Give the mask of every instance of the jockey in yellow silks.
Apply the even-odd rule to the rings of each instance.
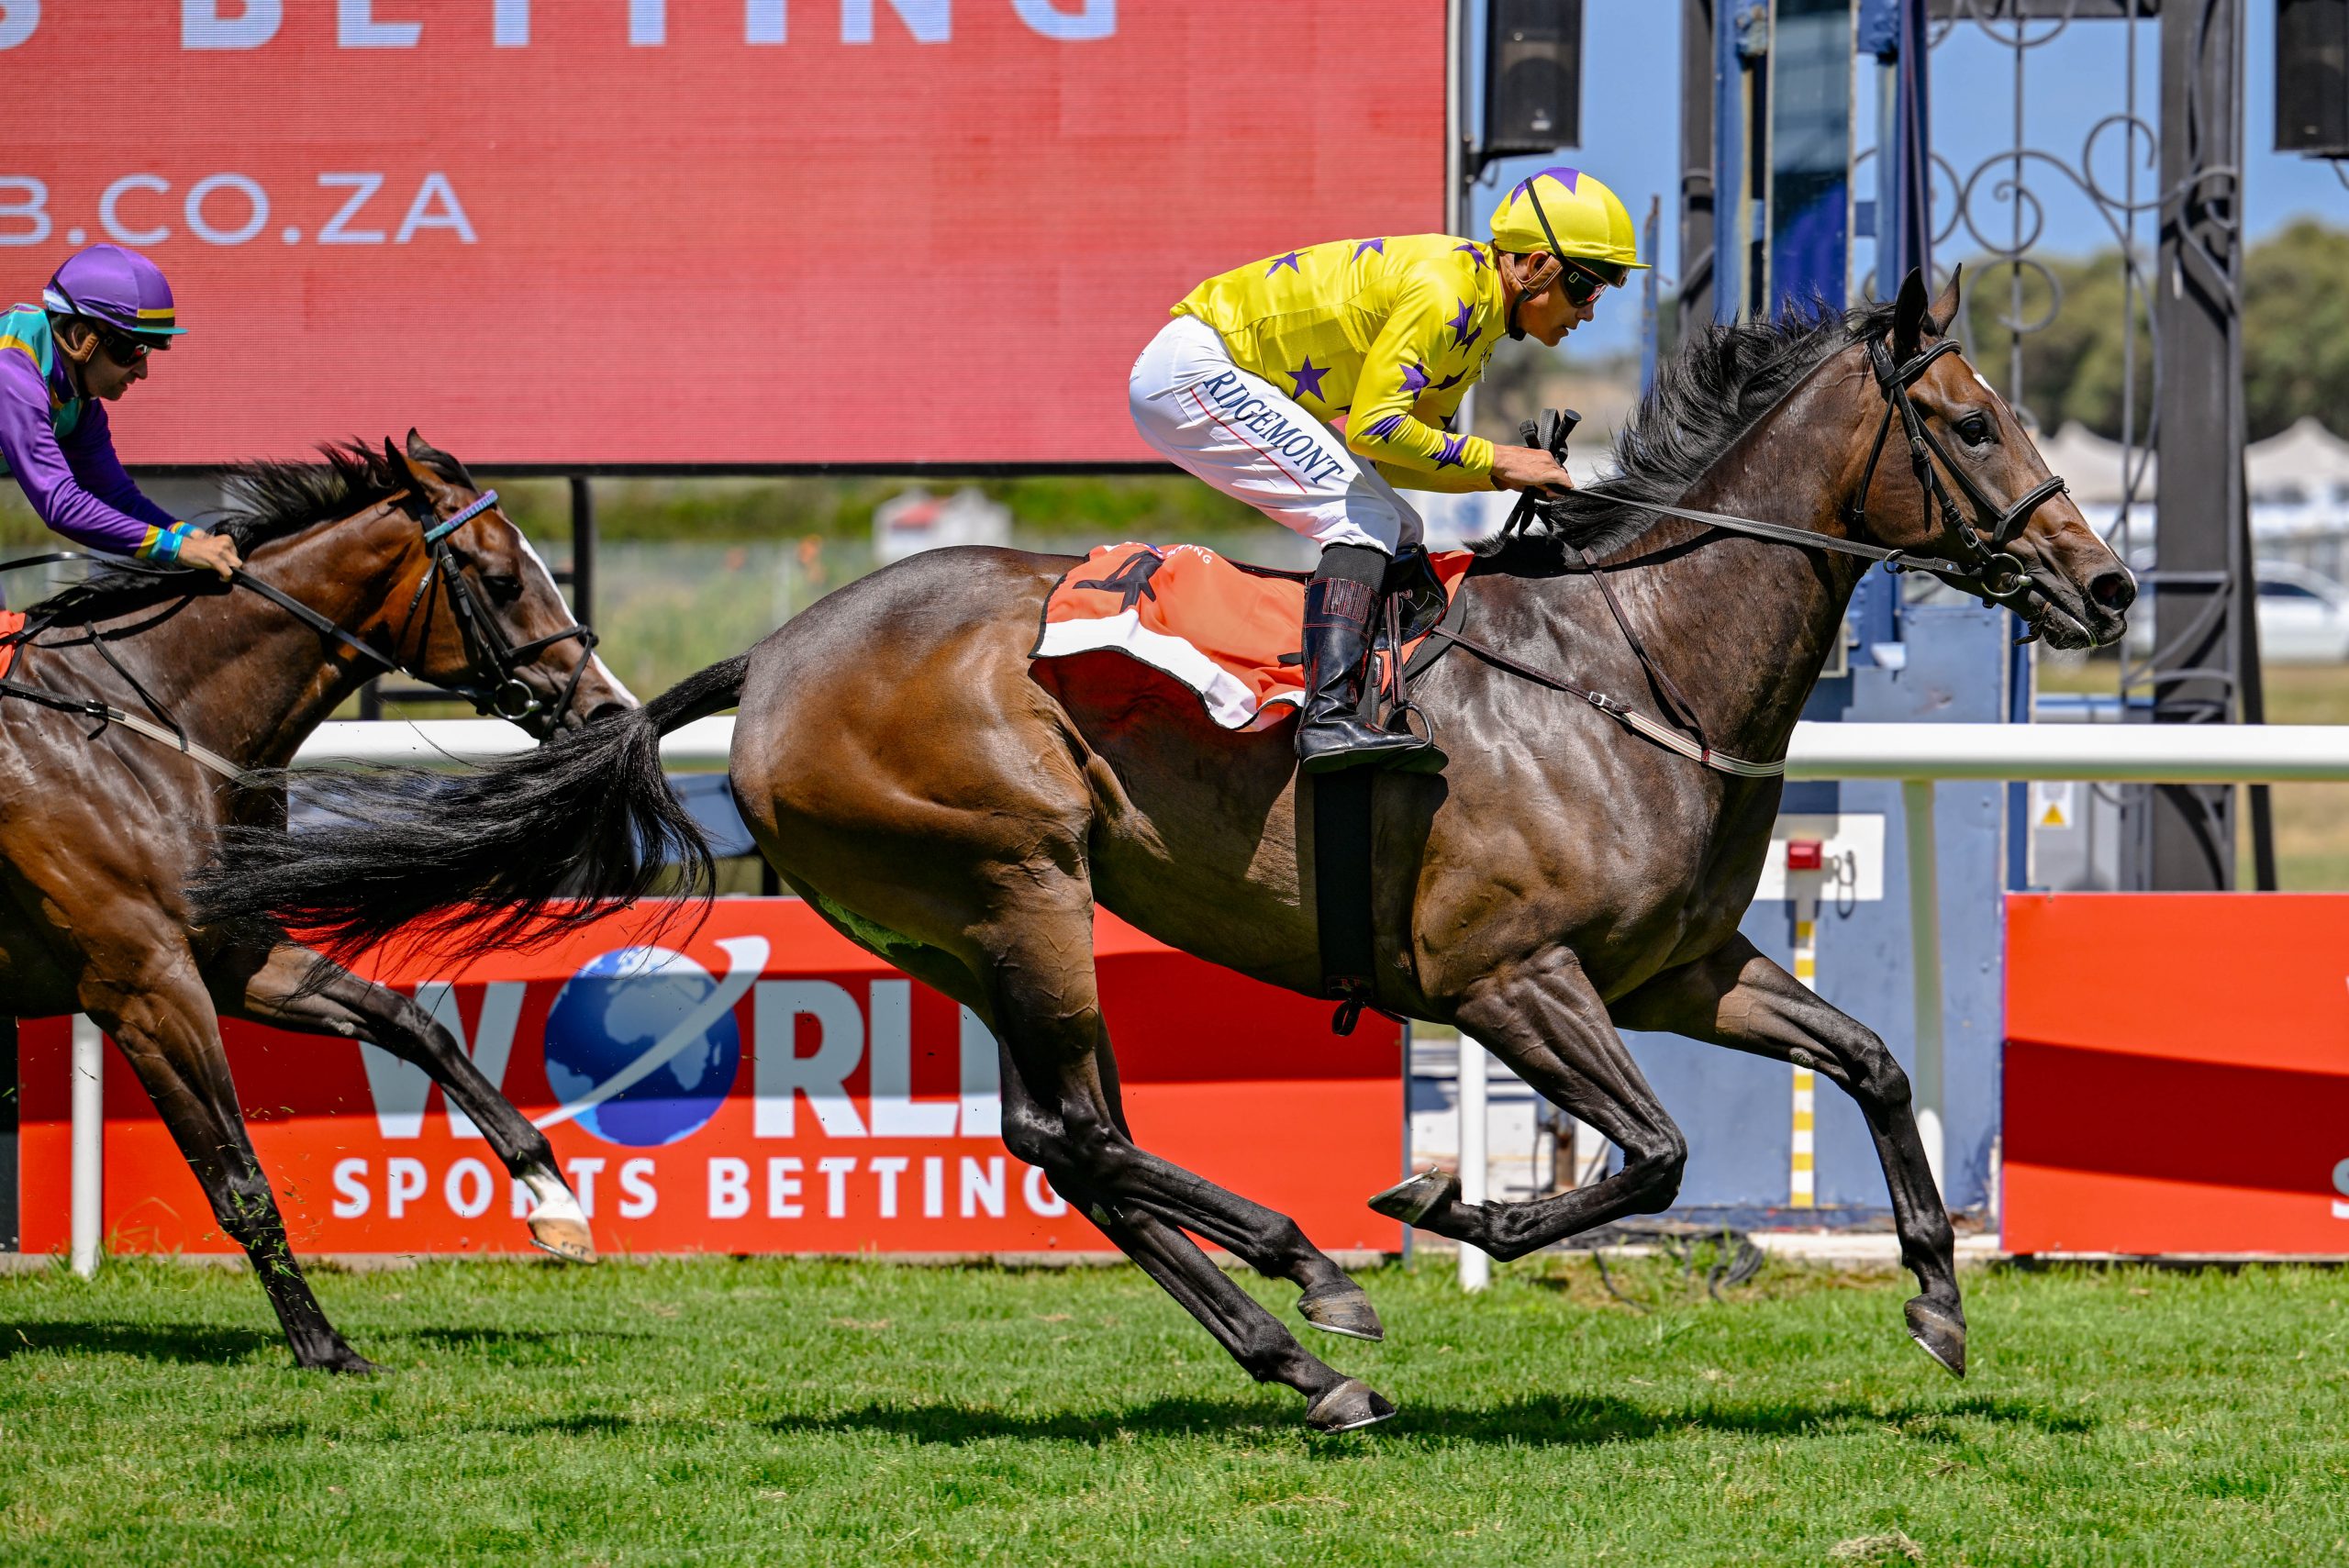
[[[1323,546],[1305,602],[1305,697],[1296,744],[1303,769],[1319,773],[1367,762],[1410,769],[1442,766],[1442,756],[1423,738],[1375,728],[1354,715],[1373,625],[1393,556],[1419,545],[1422,522],[1397,490],[1563,489],[1571,484],[1556,459],[1535,448],[1502,446],[1451,428],[1465,390],[1480,377],[1499,338],[1531,336],[1550,346],[1593,316],[1598,296],[1640,266],[1632,221],[1619,197],[1592,175],[1555,167],[1514,184],[1493,213],[1489,243],[1436,234],[1330,241],[1264,259],[1199,284],[1137,360],[1129,384],[1131,412],[1143,439],[1180,467]]]

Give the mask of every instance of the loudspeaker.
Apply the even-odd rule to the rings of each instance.
[[[1584,12],[1582,0],[1490,0],[1487,9],[1483,157],[1543,152],[1579,145],[1580,76]]]
[[[2275,148],[2277,151],[2349,158],[2349,0],[2277,0],[2276,47],[2277,117]]]

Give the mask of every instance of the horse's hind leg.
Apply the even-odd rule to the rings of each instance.
[[[1308,1322],[1328,1332],[1375,1340],[1383,1339],[1383,1328],[1365,1291],[1311,1243],[1293,1219],[1189,1173],[1138,1149],[1131,1150],[1137,1178],[1133,1203],[1146,1206],[1165,1222],[1208,1237],[1267,1277],[1289,1280],[1301,1287],[1298,1310]],[[993,998],[961,961],[942,950],[906,940],[910,945],[889,944],[882,955],[911,975],[975,1011],[1002,1035]],[[1111,1125],[1130,1147],[1132,1138],[1125,1118],[1115,1057],[1105,1027],[1098,1034],[1092,1059]],[[785,873],[785,879],[824,919],[853,942],[866,939],[827,908],[819,890]],[[1007,1062],[1006,1080],[1016,1093],[1018,1075]]]
[[[1309,1324],[1329,1332],[1372,1340],[1384,1340],[1383,1327],[1366,1292],[1313,1244],[1291,1218],[1219,1186],[1133,1145],[1125,1118],[1116,1061],[1105,1027],[1095,1051],[1094,1064],[1114,1128],[1128,1145],[1130,1166],[1121,1190],[1129,1212],[1138,1207],[1154,1214],[1162,1221],[1205,1237],[1233,1253],[1267,1278],[1287,1279],[1301,1287],[1297,1309]]]
[[[368,1041],[423,1069],[483,1133],[513,1178],[529,1190],[536,1201],[527,1218],[534,1245],[566,1261],[593,1263],[596,1256],[587,1216],[560,1173],[548,1139],[513,1106],[442,1027],[412,999],[343,971],[307,949],[288,942],[273,949],[257,971],[228,988],[234,994],[220,999],[223,1010],[254,1022],[306,1033],[329,1034]]]
[[[176,966],[169,980],[154,983],[155,989],[84,985],[84,1009],[117,1041],[205,1191],[222,1229],[244,1248],[273,1305],[299,1365],[345,1373],[370,1373],[379,1369],[354,1351],[330,1324],[311,1291],[287,1242],[284,1220],[246,1130],[209,999]]]
[[[1461,1203],[1457,1178],[1430,1173],[1373,1197],[1374,1209],[1508,1260],[1632,1213],[1656,1212],[1671,1205],[1687,1156],[1684,1139],[1645,1082],[1572,951],[1557,947],[1477,982],[1468,989],[1454,1016],[1461,1029],[1483,1043],[1545,1097],[1597,1128],[1625,1152],[1623,1168],[1590,1186],[1528,1203]]]
[[[1907,1327],[1919,1344],[1954,1374],[1964,1376],[1965,1325],[1954,1260],[1954,1233],[1928,1162],[1911,1106],[1909,1080],[1879,1037],[1806,988],[1740,935],[1706,958],[1666,973],[1616,1003],[1615,1015],[1630,1027],[1656,1029],[1811,1068],[1838,1084],[1857,1102],[1868,1122],[1887,1182],[1904,1261],[1920,1283],[1921,1294],[1906,1305]]]
[[[1018,911],[1001,911],[985,936],[993,954],[990,1012],[1007,1058],[1003,1132],[1012,1154],[1044,1170],[1054,1184],[1198,1320],[1253,1378],[1287,1384],[1308,1398],[1308,1421],[1322,1430],[1345,1430],[1391,1416],[1393,1407],[1359,1381],[1344,1377],[1315,1358],[1184,1234],[1184,1227],[1249,1240],[1209,1196],[1237,1202],[1197,1178],[1137,1149],[1123,1130],[1111,1090],[1096,1065],[1105,1047],[1091,957],[1091,906],[1079,889],[1066,887],[1043,908],[1031,894]]]

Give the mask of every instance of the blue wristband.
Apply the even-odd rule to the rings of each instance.
[[[193,531],[184,522],[175,522],[169,527],[159,531],[157,537],[147,553],[148,559],[164,564],[175,564],[179,562],[181,546]]]

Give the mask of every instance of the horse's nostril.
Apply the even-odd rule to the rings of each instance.
[[[2136,587],[2132,577],[2124,570],[2116,569],[2100,574],[2092,580],[2088,587],[2089,596],[2099,606],[2116,613],[2126,611],[2136,598]]]

